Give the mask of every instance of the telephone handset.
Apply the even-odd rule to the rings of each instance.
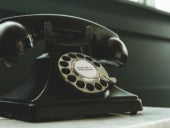
[[[72,16],[60,15],[38,14],[40,15],[30,15],[11,17],[0,20],[0,88],[0,115],[5,117],[31,121],[41,121],[61,119],[72,118],[85,116],[90,116],[113,113],[128,112],[135,114],[142,109],[141,100],[135,95],[123,90],[116,86],[117,81],[116,77],[110,77],[108,71],[106,71],[105,66],[111,66],[114,68],[125,66],[128,54],[126,47],[117,34],[103,26],[88,20]]]

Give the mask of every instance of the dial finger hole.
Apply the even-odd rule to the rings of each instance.
[[[100,82],[103,86],[107,86],[107,82],[105,80],[101,79],[100,78]]]
[[[94,86],[92,84],[88,83],[87,82],[86,87],[89,91],[93,91],[94,90]]]
[[[92,61],[92,58],[87,56],[85,58],[90,61]]]
[[[63,72],[61,73],[68,74],[70,73],[70,70],[67,68],[63,68],[61,71]]]
[[[63,56],[62,59],[66,61],[70,61],[71,60],[70,57],[66,56]]]
[[[69,81],[74,82],[76,81],[76,77],[73,75],[69,75],[67,78]]]
[[[70,53],[70,54],[67,55],[72,58],[76,58],[76,55]]]
[[[61,61],[59,64],[63,67],[67,67],[68,65],[68,63],[64,61]]]
[[[77,54],[77,55],[79,58],[83,58],[85,57],[81,54]]]
[[[85,83],[82,81],[77,81],[76,84],[78,87],[83,88],[85,87]]]
[[[92,62],[98,67],[100,67],[100,64],[97,62]]]
[[[102,90],[102,85],[98,83],[95,83],[95,88],[99,90]]]

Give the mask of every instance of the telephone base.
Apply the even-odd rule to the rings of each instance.
[[[74,119],[80,118],[95,117],[101,115],[116,113],[123,113],[128,112],[133,115],[142,110],[142,106],[141,101],[137,96],[133,95],[132,96],[116,97],[112,97],[100,99],[89,99],[69,100],[65,100],[57,101],[59,100],[46,101],[48,102],[43,101],[35,103],[24,103],[20,102],[4,101],[0,100],[0,115],[9,118],[13,118],[32,122],[36,122],[53,120],[57,120]]]

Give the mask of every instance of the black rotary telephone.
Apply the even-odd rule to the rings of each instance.
[[[123,42],[119,39],[118,35],[105,27],[91,21],[76,17],[63,15],[44,15],[30,15],[11,17],[0,20],[0,116],[30,121],[41,121],[72,118],[82,117],[114,113],[130,112],[131,114],[135,114],[142,109],[141,100],[135,95],[123,90],[116,86],[117,78],[109,76],[109,75],[104,66],[110,66],[116,68],[125,66],[128,54],[126,47]]]

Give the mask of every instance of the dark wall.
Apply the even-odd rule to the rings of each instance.
[[[156,10],[138,5],[114,0],[87,0],[83,1],[77,0],[40,0],[32,0],[26,1],[18,0],[14,2],[9,0],[6,0],[0,4],[0,17],[6,17],[14,15],[36,13],[53,13],[71,15],[77,16],[89,19],[99,23],[113,30],[118,33],[120,37],[125,43],[129,51],[129,57],[127,65],[124,69],[118,69],[116,70],[110,69],[110,73],[116,75],[118,79],[118,86],[119,86],[136,94],[143,100],[144,105],[155,106],[170,106],[170,102],[167,97],[170,97],[170,30],[170,15],[165,13],[160,12]]]

